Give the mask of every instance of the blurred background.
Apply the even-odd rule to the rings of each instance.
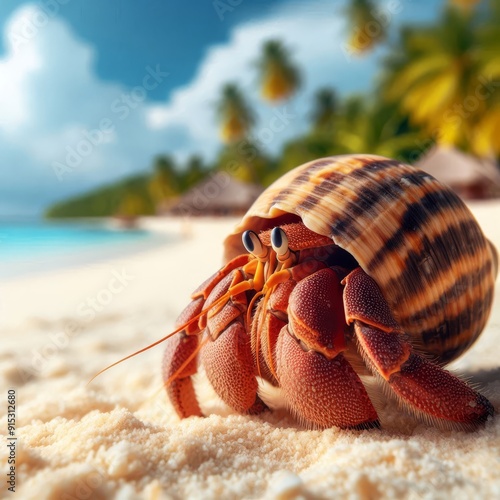
[[[500,108],[500,0],[313,0],[309,1],[287,0],[193,0],[187,3],[155,1],[42,0],[38,2],[9,1],[0,3],[0,169],[0,215],[2,220],[114,216],[126,226],[142,215],[167,214],[187,215],[238,214],[245,211],[261,190],[289,169],[321,156],[351,153],[375,153],[419,165],[451,185],[465,198],[491,198],[499,195]]]

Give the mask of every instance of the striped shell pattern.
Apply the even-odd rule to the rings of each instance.
[[[396,319],[406,332],[412,336],[415,348],[432,354],[439,363],[446,363],[456,358],[472,344],[484,328],[492,306],[494,283],[498,268],[498,258],[495,248],[485,237],[473,216],[461,199],[449,188],[424,171],[398,161],[374,155],[345,155],[312,161],[287,173],[263,192],[225,243],[227,260],[245,251],[241,243],[241,233],[248,229],[258,232],[283,223],[300,220],[310,229],[319,234],[331,237],[334,243],[352,255],[363,270],[377,282]]]

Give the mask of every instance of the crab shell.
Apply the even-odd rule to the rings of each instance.
[[[377,282],[395,317],[406,332],[413,338],[415,347],[436,357],[436,361],[444,364],[456,358],[472,344],[484,328],[492,306],[494,285],[498,267],[498,258],[495,248],[484,236],[476,220],[461,199],[450,189],[422,170],[395,160],[373,155],[343,155],[316,160],[293,169],[277,180],[260,195],[231,235],[225,239],[225,260],[245,252],[241,242],[241,232],[250,229],[257,232],[288,222],[301,220],[312,231],[331,238],[333,242],[354,257],[361,268]]]

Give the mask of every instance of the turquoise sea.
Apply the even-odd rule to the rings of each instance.
[[[125,252],[131,252],[149,247],[167,241],[167,236],[140,229],[121,229],[113,227],[108,220],[97,221],[87,220],[64,222],[50,222],[42,220],[18,220],[16,221],[0,221],[0,278],[9,278],[30,273],[42,272],[48,270],[112,257]]]

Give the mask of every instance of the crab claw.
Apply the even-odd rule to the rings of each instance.
[[[345,323],[342,311],[342,289],[339,278],[334,270],[326,268],[316,272],[298,283],[291,294],[288,307],[289,325],[282,328],[278,340],[276,354],[278,380],[288,405],[293,413],[307,424],[317,427],[366,428],[379,426],[377,414],[360,379],[342,353],[345,349],[344,331]]]
[[[358,267],[345,278],[344,303],[347,323],[354,322],[354,328],[360,350],[368,367],[386,381],[401,403],[413,413],[441,427],[475,428],[494,413],[493,407],[487,399],[460,379],[415,352],[393,316],[376,282]]]

